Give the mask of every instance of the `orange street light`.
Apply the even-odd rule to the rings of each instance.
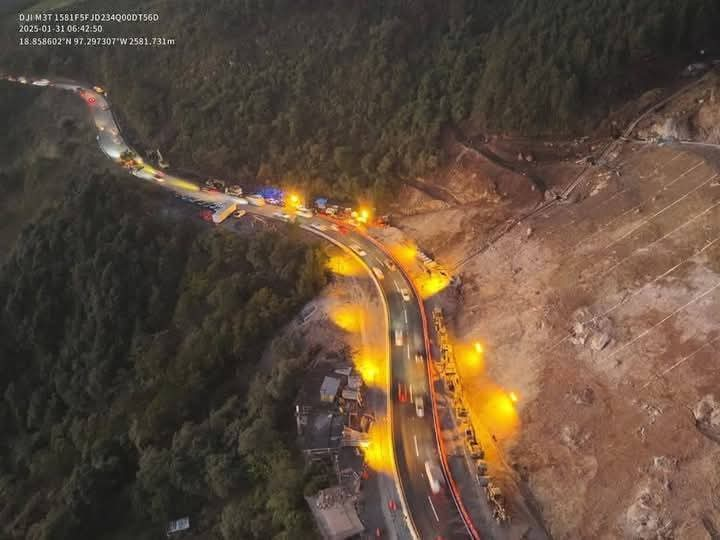
[[[301,200],[299,195],[295,193],[291,193],[287,198],[286,203],[287,207],[292,208],[296,208],[300,206],[301,206]]]

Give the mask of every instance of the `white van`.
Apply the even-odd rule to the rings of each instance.
[[[436,494],[440,492],[442,477],[442,473],[437,465],[432,464],[430,461],[425,461],[425,470],[432,493]]]

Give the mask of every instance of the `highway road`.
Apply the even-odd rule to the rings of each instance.
[[[381,246],[359,230],[349,227],[338,227],[318,216],[307,218],[296,216],[297,225],[351,249],[367,266],[383,293],[387,304],[390,347],[389,370],[390,384],[389,407],[392,419],[392,437],[397,475],[405,509],[419,539],[455,539],[472,537],[469,525],[445,475],[442,457],[439,452],[434,413],[431,395],[422,301],[418,298],[408,277]],[[97,139],[101,150],[111,160],[118,162],[121,154],[131,149],[123,139],[106,97],[89,86],[67,80],[47,81],[44,85],[74,92],[86,102],[98,131]],[[199,201],[218,202],[232,200],[247,205],[247,200],[223,194],[204,192],[194,183],[144,164],[142,168],[130,174]],[[274,219],[280,208],[273,206],[248,206],[246,211]],[[429,468],[438,479],[434,482],[426,475]]]

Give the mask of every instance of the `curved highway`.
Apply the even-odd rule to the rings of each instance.
[[[353,228],[338,227],[318,216],[307,218],[296,216],[296,221],[302,228],[346,247],[362,258],[386,298],[390,346],[390,391],[389,400],[395,461],[403,505],[418,537],[424,539],[449,539],[477,537],[446,475],[446,465],[439,451],[432,392],[428,370],[427,329],[422,303],[409,279],[378,242]],[[106,97],[91,87],[73,81],[40,79],[35,81],[26,80],[24,84],[53,87],[74,92],[86,101],[98,132],[97,138],[100,148],[107,157],[119,163],[121,154],[132,150],[123,139]],[[141,179],[155,183],[198,201],[219,202],[232,201],[247,205],[247,199],[203,191],[194,183],[161,171],[143,162],[132,174]],[[273,219],[281,219],[277,206],[247,206],[247,211]],[[20,83],[22,78],[5,78]]]

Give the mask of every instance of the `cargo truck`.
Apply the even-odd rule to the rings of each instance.
[[[213,213],[212,219],[215,224],[220,224],[237,210],[237,204],[234,202],[229,202],[224,204],[218,209]]]

